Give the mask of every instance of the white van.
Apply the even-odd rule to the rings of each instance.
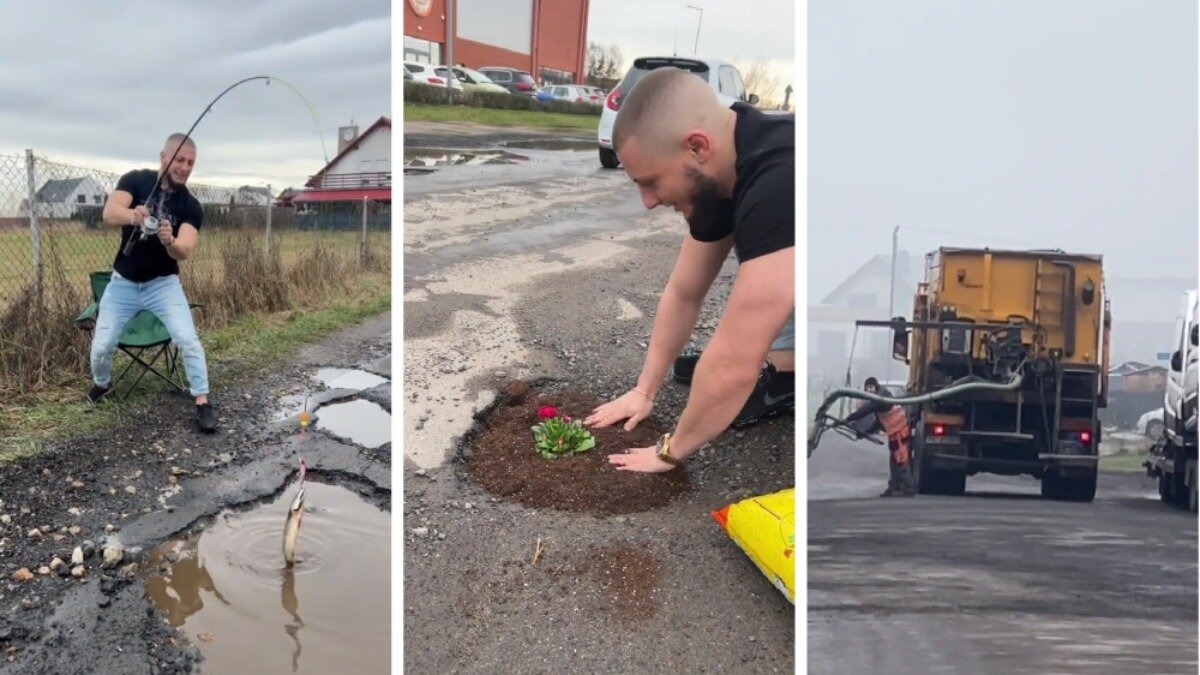
[[[1185,437],[1195,443],[1197,418],[1197,372],[1200,353],[1200,323],[1198,319],[1198,305],[1200,294],[1195,290],[1184,292],[1176,319],[1171,361],[1164,398],[1164,425],[1169,438],[1178,445],[1183,445]]]

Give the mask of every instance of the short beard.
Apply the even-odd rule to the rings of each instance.
[[[720,187],[716,180],[691,167],[685,167],[685,174],[692,183],[689,192],[690,216],[686,219],[691,230],[702,235],[716,233],[728,228],[731,216],[731,201],[722,197]]]

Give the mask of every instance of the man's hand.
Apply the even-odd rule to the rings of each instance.
[[[602,405],[593,410],[591,415],[585,419],[584,424],[589,427],[600,428],[607,427],[622,420],[628,420],[624,427],[625,431],[631,431],[643,420],[648,417],[653,408],[653,401],[648,397],[636,391],[631,390],[616,400]]]
[[[165,248],[173,244],[175,239],[170,221],[165,219],[159,220],[159,228],[157,234],[159,240]]]
[[[130,218],[130,224],[136,227],[140,227],[143,221],[150,216],[149,210],[144,205],[140,205],[132,209],[132,214]]]
[[[619,471],[631,471],[649,473],[660,473],[668,471],[676,467],[665,462],[657,457],[657,447],[650,447],[629,449],[622,454],[612,454],[608,456],[609,463]]]

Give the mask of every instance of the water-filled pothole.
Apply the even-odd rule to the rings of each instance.
[[[499,150],[486,150],[480,151],[428,149],[405,150],[404,164],[406,171],[413,169],[426,169],[450,166],[468,166],[513,164],[528,160],[526,156]]]
[[[531,506],[605,514],[633,513],[664,506],[691,488],[685,468],[654,474],[617,471],[608,463],[607,456],[627,449],[654,445],[664,431],[652,421],[644,421],[633,432],[626,432],[621,425],[591,431],[597,445],[585,453],[548,460],[536,453],[531,427],[538,423],[538,409],[543,406],[555,406],[559,414],[582,420],[596,407],[606,401],[590,395],[573,392],[554,393],[536,392],[519,395],[524,383],[510,383],[502,393],[503,402],[491,410],[478,433],[470,443],[471,455],[466,469],[472,480],[491,493]]]
[[[315,426],[323,429],[334,435],[347,439],[357,444],[371,449],[376,448],[390,441],[391,415],[376,403],[362,400],[352,401],[322,406],[316,414]]]
[[[597,147],[596,142],[583,139],[531,139],[527,140],[517,140],[505,142],[503,145],[511,148],[562,151],[595,151]]]
[[[278,499],[248,512],[224,512],[197,536],[167,542],[148,555],[147,569],[153,570],[145,585],[147,596],[168,615],[168,622],[185,632],[205,657],[204,671],[219,673],[390,673],[390,516],[344,488],[309,481],[305,483],[305,512],[299,535],[295,566],[285,566],[282,550],[283,527],[295,487],[285,490]]]
[[[388,382],[388,379],[366,371],[360,370],[340,368],[320,368],[315,377],[330,389],[345,389],[362,390],[371,388]]]

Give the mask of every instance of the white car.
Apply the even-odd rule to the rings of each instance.
[[[1157,408],[1142,415],[1137,421],[1135,429],[1137,433],[1156,440],[1162,435],[1164,428],[1163,408]]]
[[[740,73],[732,64],[721,60],[666,56],[662,57],[642,57],[634,60],[633,64],[622,80],[609,94],[602,110],[598,131],[599,158],[604,168],[615,168],[620,164],[612,144],[612,130],[625,95],[648,73],[657,68],[673,67],[694,73],[712,87],[723,105],[730,106],[739,101],[755,105],[758,101],[757,95],[746,93]]]
[[[569,102],[599,105],[603,104],[604,100],[599,94],[589,91],[591,88],[578,85],[549,85],[542,88],[547,92],[555,99]]]
[[[405,71],[412,75],[412,81],[416,83],[443,87],[447,86],[448,80],[452,89],[461,91],[463,87],[462,83],[455,78],[448,78],[446,67],[412,62],[404,62]]]

